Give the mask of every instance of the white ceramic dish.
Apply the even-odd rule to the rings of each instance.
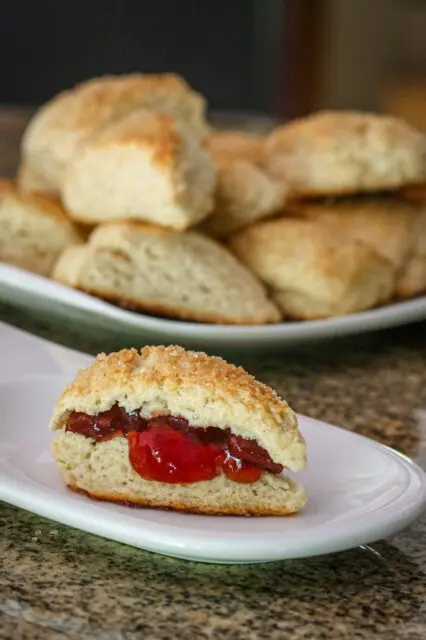
[[[407,525],[421,513],[426,504],[426,476],[420,468],[403,456],[370,440],[322,422],[300,416],[300,427],[307,441],[310,469],[298,475],[308,491],[309,503],[299,515],[288,518],[265,518],[209,517],[162,511],[133,509],[113,504],[96,502],[68,491],[58,476],[49,452],[52,436],[47,427],[53,404],[78,367],[85,366],[91,358],[38,339],[0,324],[0,351],[14,355],[13,359],[3,358],[0,367],[0,499],[70,526],[154,552],[197,561],[224,563],[254,563],[329,553],[368,543],[394,533]]]
[[[7,301],[32,310],[36,309],[50,316],[57,316],[70,322],[78,322],[99,332],[103,331],[120,336],[123,342],[148,343],[176,343],[212,351],[236,349],[275,348],[315,340],[372,331],[426,319],[426,296],[412,300],[348,316],[317,321],[284,323],[272,325],[249,327],[221,326],[171,320],[149,316],[125,310],[28,272],[5,264],[0,264],[0,300]]]

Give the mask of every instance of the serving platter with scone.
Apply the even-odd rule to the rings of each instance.
[[[34,114],[21,141],[21,163],[14,181],[0,181],[0,298],[28,308],[36,307],[48,313],[84,323],[89,327],[122,336],[123,346],[136,338],[152,343],[177,343],[209,349],[275,347],[295,342],[379,329],[426,318],[426,139],[423,133],[401,119],[387,115],[346,111],[319,112],[275,127],[267,136],[235,130],[219,131],[208,122],[205,99],[176,74],[134,74],[93,78],[53,97]]]
[[[424,472],[406,457],[371,440],[323,422],[294,414],[288,404],[242,369],[201,353],[191,353],[179,347],[148,347],[89,357],[0,324],[0,348],[7,348],[18,355],[10,366],[0,362],[0,400],[2,407],[0,435],[0,500],[87,532],[153,552],[195,561],[219,563],[255,563],[330,553],[377,540],[404,528],[422,512],[426,503],[426,480]]]

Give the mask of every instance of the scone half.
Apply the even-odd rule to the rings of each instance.
[[[73,218],[78,221],[94,225],[112,220],[123,219],[142,220],[178,230],[184,230],[202,220],[210,211],[213,205],[213,192],[215,184],[215,172],[208,153],[190,125],[171,115],[147,110],[139,110],[108,126],[82,146],[69,163],[64,173],[61,194],[64,203]]]
[[[101,225],[92,234],[88,244],[65,251],[55,267],[54,280],[122,306],[146,313],[189,320],[222,324],[251,325],[277,321],[281,318],[279,311],[269,299],[263,286],[228,250],[215,241],[196,232],[178,233],[143,224],[122,222]]]
[[[220,515],[289,515],[298,511],[306,501],[304,488],[281,473],[284,467],[297,472],[306,466],[305,442],[299,431],[295,414],[270,388],[257,381],[245,371],[218,358],[176,347],[145,347],[139,352],[134,349],[101,355],[68,386],[54,409],[51,428],[59,433],[52,446],[53,455],[61,475],[71,489],[85,493],[94,498],[128,503],[132,505]]]

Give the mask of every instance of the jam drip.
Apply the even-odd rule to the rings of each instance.
[[[129,459],[136,472],[146,479],[175,483],[188,483],[212,479],[222,473],[232,480],[242,483],[249,483],[257,481],[265,470],[276,475],[283,470],[282,466],[273,462],[268,453],[254,441],[235,435],[228,429],[223,430],[215,427],[204,428],[190,425],[186,419],[172,416],[160,416],[148,419],[141,417],[137,411],[129,413],[116,404],[109,410],[93,416],[80,412],[72,412],[68,419],[67,430],[92,438],[98,441],[104,441],[119,436],[127,436],[129,447]]]

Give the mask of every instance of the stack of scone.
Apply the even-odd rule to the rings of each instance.
[[[426,289],[426,215],[422,200],[408,197],[409,188],[426,182],[425,144],[423,135],[398,119],[349,112],[321,113],[278,128],[266,138],[236,131],[215,132],[205,120],[206,101],[177,75],[133,75],[92,79],[54,97],[35,114],[22,140],[22,161],[16,185],[0,185],[0,258],[111,302],[145,313],[189,320],[226,324],[264,324],[289,319],[311,319],[351,313],[383,304],[393,299],[416,296]]]
[[[285,184],[291,199],[278,218],[253,225],[234,235],[230,240],[230,246],[237,256],[270,287],[274,299],[286,317],[306,320],[353,313],[387,303],[393,299],[403,299],[418,295],[426,290],[426,208],[421,199],[409,198],[407,187],[426,182],[425,143],[424,136],[404,122],[392,117],[349,112],[323,112],[304,118],[278,128],[264,141],[265,167],[275,178]]]
[[[229,168],[220,168],[210,147],[210,129],[205,118],[205,100],[177,76],[170,74],[156,76],[133,74],[91,80],[55,97],[37,112],[28,127],[22,142],[22,161],[18,178],[20,198],[37,197],[45,202],[61,202],[77,237],[63,245],[59,253],[50,253],[49,269],[32,268],[63,283],[112,302],[138,311],[196,321],[229,324],[260,324],[280,321],[281,313],[268,297],[265,285],[222,244],[208,236],[199,226],[206,217],[216,212],[223,194],[232,216],[242,216],[247,203],[250,219],[256,219],[266,211],[278,210],[283,205],[284,189],[253,163],[237,162]],[[31,269],[30,261],[10,260],[9,254],[0,251],[0,259]],[[259,180],[254,193],[247,198],[243,181]],[[92,230],[85,244],[81,239],[81,229]],[[6,244],[14,246],[13,237]]]

